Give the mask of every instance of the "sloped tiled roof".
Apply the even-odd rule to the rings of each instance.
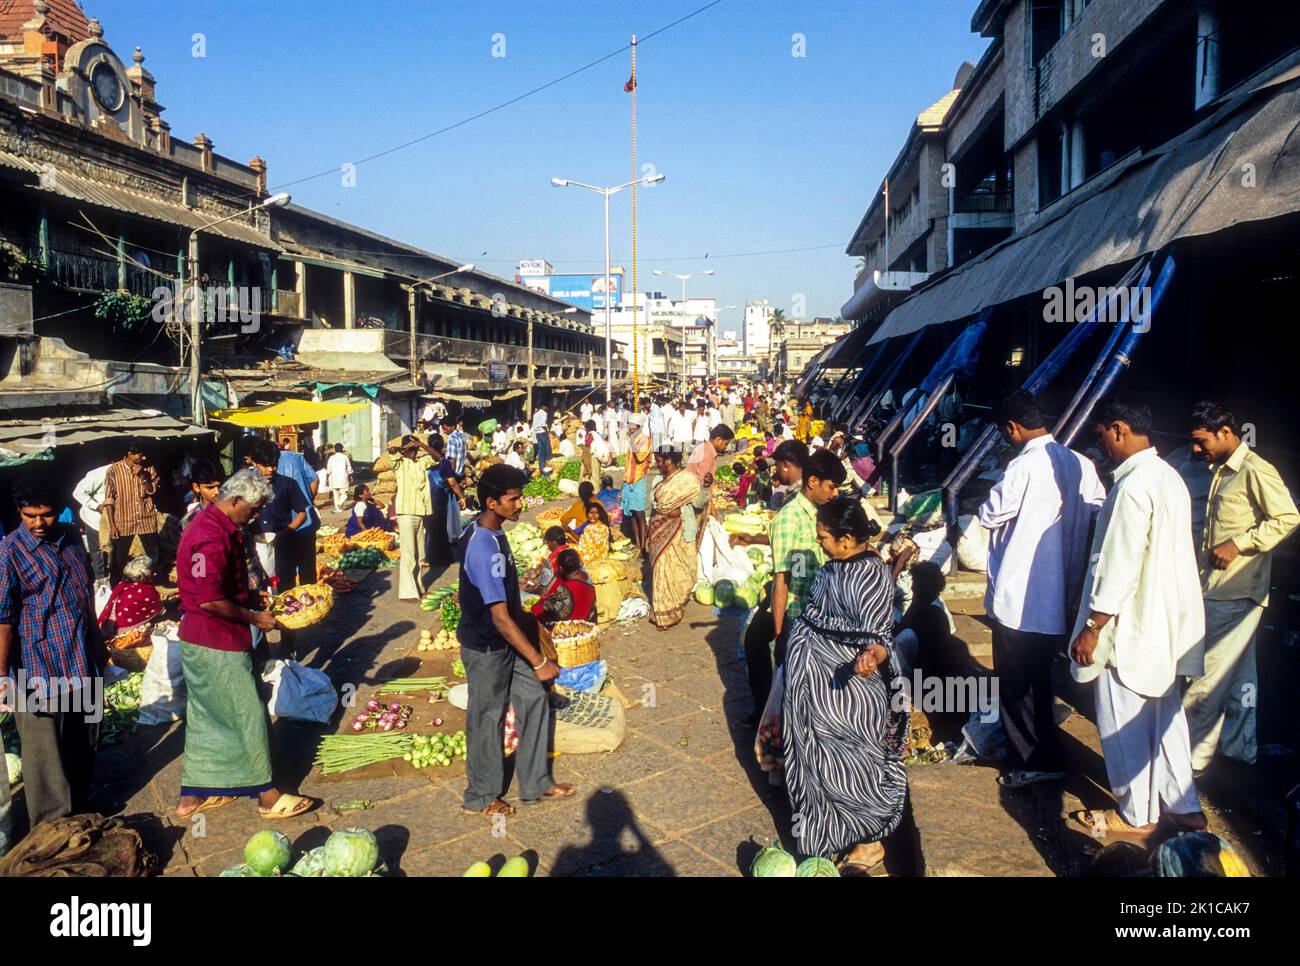
[[[47,27],[66,38],[71,44],[90,38],[88,18],[75,0],[45,0],[49,8],[46,14]],[[13,39],[21,36],[23,24],[35,17],[35,0],[0,0],[0,39]]]

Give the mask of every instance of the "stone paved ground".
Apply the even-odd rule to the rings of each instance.
[[[785,792],[769,785],[752,760],[752,734],[728,723],[751,712],[743,662],[737,659],[738,622],[691,602],[681,625],[661,633],[645,622],[604,632],[601,648],[615,683],[634,702],[653,694],[653,708],[638,703],[627,712],[627,737],[617,752],[557,758],[555,776],[578,786],[576,798],[523,809],[501,829],[459,810],[464,768],[368,771],[365,778],[323,778],[309,768],[321,728],[281,721],[275,728],[276,779],[326,801],[326,808],[278,826],[305,849],[321,843],[331,830],[361,824],[378,832],[389,868],[408,875],[460,874],[473,860],[527,854],[540,875],[737,875],[746,870],[759,846],[776,836],[792,849]],[[1000,788],[990,767],[913,766],[913,815],[891,847],[891,872],[948,875],[1085,875],[1098,846],[1062,820],[1073,808],[1110,806],[1089,697],[1061,676],[1056,685],[1073,712],[1063,724],[1072,777],[1064,784],[1011,792]],[[162,858],[166,875],[212,875],[241,860],[244,841],[263,824],[247,800],[205,815],[202,829],[173,816],[184,733],[180,724],[141,729],[121,744],[99,753],[95,798],[102,812],[123,815]],[[338,684],[357,683],[363,702],[380,682],[415,670],[408,653],[431,618],[412,604],[397,601],[393,571],[379,571],[339,603],[327,621],[302,633],[298,653],[306,664],[326,670]],[[1261,709],[1261,742],[1272,749],[1253,770],[1218,765],[1199,784],[1214,829],[1232,840],[1255,874],[1280,874],[1282,796],[1295,781],[1294,706],[1275,697]],[[951,581],[949,604],[975,659],[991,665],[988,630],[982,612],[982,577],[963,573]],[[1294,647],[1261,650],[1261,680],[1295,680],[1299,655]],[[329,805],[369,798],[372,809],[338,814]],[[444,710],[416,707],[425,720]]]

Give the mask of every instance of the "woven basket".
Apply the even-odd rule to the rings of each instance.
[[[276,601],[284,599],[289,595],[299,596],[304,592],[309,592],[317,598],[314,604],[293,613],[275,613],[276,620],[282,627],[293,630],[304,628],[318,622],[328,614],[334,603],[334,590],[326,584],[313,583],[296,587],[277,596]]]
[[[552,630],[553,642],[556,654],[556,664],[566,668],[577,667],[599,659],[598,633],[595,625],[582,621],[566,621],[556,624]],[[576,625],[588,628],[587,632],[577,637],[564,638],[554,637],[554,630],[563,627]]]
[[[132,648],[109,649],[109,657],[112,664],[131,672],[144,672],[155,647],[150,644]]]
[[[363,531],[353,536],[350,541],[353,546],[360,548],[374,547],[382,551],[387,551],[393,548],[396,542],[394,534],[376,529]]]

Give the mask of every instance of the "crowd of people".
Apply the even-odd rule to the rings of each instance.
[[[256,673],[275,627],[268,594],[316,579],[317,495],[326,489],[349,532],[393,528],[400,535],[399,600],[419,600],[436,568],[458,564],[461,619],[457,631],[469,683],[467,809],[492,816],[513,814],[506,797],[512,770],[524,801],[570,797],[575,789],[554,780],[545,747],[551,711],[544,692],[559,674],[546,630],[560,621],[597,619],[597,600],[588,569],[605,559],[620,530],[645,562],[651,624],[663,631],[678,624],[697,581],[701,540],[718,510],[717,474],[723,465],[736,472],[735,502],[775,511],[766,533],[730,535],[731,544],[768,546],[773,576],[744,623],[743,648],[755,713],[741,725],[780,727],[779,758],[801,852],[835,859],[844,874],[870,874],[905,816],[910,700],[898,698],[921,675],[996,683],[995,716],[942,707],[963,740],[956,761],[999,760],[1002,785],[1012,789],[1066,778],[1069,767],[1058,736],[1052,665],[1065,656],[1074,679],[1095,689],[1098,731],[1116,808],[1082,811],[1071,818],[1091,835],[1143,842],[1207,827],[1194,782],[1217,755],[1252,763],[1257,755],[1255,637],[1270,589],[1270,553],[1300,525],[1300,515],[1277,471],[1248,445],[1232,412],[1207,401],[1190,413],[1188,444],[1210,470],[1203,514],[1195,514],[1185,479],[1155,451],[1147,408],[1112,397],[1092,412],[1089,438],[1108,466],[1109,488],[1094,461],[1055,440],[1034,396],[1016,392],[994,405],[991,418],[1013,453],[975,514],[988,539],[986,610],[994,641],[991,673],[965,654],[943,600],[944,572],[871,501],[880,478],[868,440],[829,425],[780,387],[710,384],[676,397],[647,392],[635,411],[624,398],[506,422],[471,438],[459,417],[436,410],[388,450],[396,495],[380,505],[340,444],[306,457],[262,438],[248,441],[244,465],[228,476],[204,459],[187,459],[185,505],[174,555],[181,658],[188,691],[184,757],[175,811],[180,818],[252,796],[267,820],[298,815],[319,803],[273,784],[266,713]],[[52,480],[27,476],[13,489],[20,525],[0,542],[0,687],[13,688],[15,671],[93,692],[108,666],[105,639],[155,619],[164,608],[154,583],[166,567],[159,476],[140,441],[128,440],[120,460],[90,471],[74,488],[75,513]],[[17,710],[30,823],[83,808],[94,765],[95,725],[61,707]],[[527,482],[562,466],[552,453],[582,463],[576,498],[544,536],[549,553],[538,571],[519,575],[503,529],[521,516]],[[520,739],[513,770],[505,762],[500,734],[510,706]],[[111,591],[95,606],[96,579]],[[520,587],[539,596],[525,609]]]

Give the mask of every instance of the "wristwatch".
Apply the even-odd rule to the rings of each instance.
[[[1085,620],[1085,627],[1092,630],[1099,630],[1100,626],[1095,620],[1090,617]]]

